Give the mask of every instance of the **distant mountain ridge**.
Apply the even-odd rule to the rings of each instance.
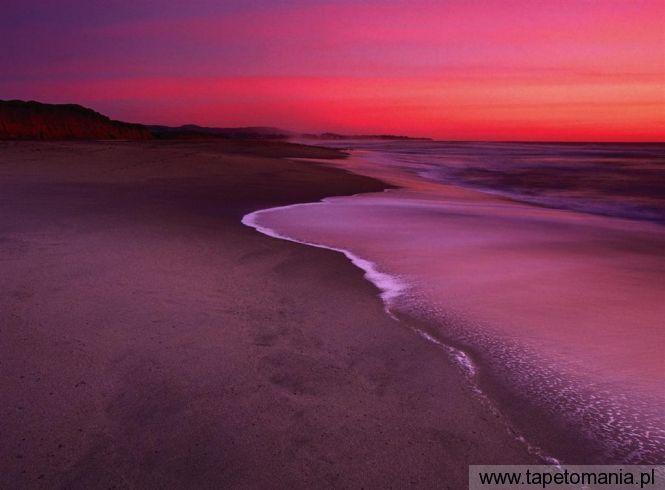
[[[299,135],[300,138],[326,140],[412,140],[431,141],[431,138],[417,137],[412,137],[400,135],[393,135],[385,134],[373,135],[369,134],[365,135],[349,135],[327,132],[320,134],[305,134]]]
[[[154,136],[159,139],[183,139],[201,137],[218,137],[234,139],[286,139],[291,137],[295,134],[289,131],[272,127],[232,127],[228,128],[206,127],[193,124],[181,125],[183,126],[174,127],[162,125],[151,125],[147,126]]]
[[[101,139],[117,139],[140,140],[150,139],[152,135],[146,127],[139,124],[132,124],[113,120],[91,109],[75,104],[46,104],[34,101],[0,100],[0,139],[21,140]]]
[[[415,138],[398,135],[347,135],[329,132],[319,134],[313,133],[299,133],[275,127],[249,127],[227,128],[205,127],[191,124],[174,127],[159,125],[151,125],[147,126],[156,138],[163,139],[172,139],[206,137],[222,137],[236,139],[291,139],[289,138],[320,140],[356,140],[360,139],[385,140],[429,140],[429,138]]]

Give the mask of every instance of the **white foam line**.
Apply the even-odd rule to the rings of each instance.
[[[446,350],[449,354],[465,372],[470,377],[474,377],[477,371],[477,368],[469,356],[461,350],[443,343],[431,335],[424,331],[416,328],[412,329],[420,336]],[[474,385],[474,389],[478,390]]]
[[[303,241],[279,233],[273,229],[258,224],[257,219],[259,215],[268,212],[289,209],[289,208],[313,205],[319,203],[302,203],[260,210],[244,215],[241,221],[244,225],[251,227],[264,234],[271,237],[318,248],[330,250],[341,253],[353,263],[357,267],[364,271],[364,277],[379,289],[386,313],[394,319],[398,320],[396,316],[390,311],[390,305],[394,299],[401,295],[407,289],[407,285],[397,277],[385,273],[378,270],[376,264],[360,257],[345,249],[333,247],[321,244]]]
[[[275,238],[341,253],[357,267],[364,271],[364,277],[379,289],[385,312],[396,321],[401,321],[390,309],[391,302],[407,290],[407,284],[397,277],[385,273],[378,270],[376,264],[360,257],[345,249],[299,240],[279,233],[273,229],[258,224],[257,219],[259,215],[273,211],[283,210],[295,207],[309,206],[319,204],[319,201],[314,203],[302,203],[264,209],[252,212],[244,216],[241,221],[244,225],[252,228],[265,235]],[[426,332],[416,328],[411,328],[414,332],[426,340],[446,350],[452,359],[458,363],[470,380],[474,378],[477,372],[477,367],[466,353],[442,342]],[[525,445],[528,451],[542,459],[546,463],[561,469],[561,462],[555,458],[545,454],[540,448],[531,444],[522,436],[516,433],[506,421],[508,430]],[[490,408],[496,412],[498,416],[504,417],[474,382],[473,387],[474,391],[489,403]]]
[[[320,203],[301,203],[259,210],[245,215],[242,219],[243,224],[271,237],[338,252],[343,254],[357,267],[365,272],[364,277],[379,289],[386,313],[396,321],[400,321],[398,317],[392,313],[390,308],[392,301],[407,290],[407,285],[397,277],[385,273],[378,270],[376,264],[360,257],[345,249],[299,240],[280,233],[271,228],[258,224],[257,217],[267,212],[283,210],[295,207],[314,205]],[[447,351],[449,355],[462,369],[471,379],[476,375],[477,369],[470,357],[463,351],[443,343],[431,335],[420,329],[413,328],[416,334]]]
[[[365,272],[364,277],[373,284],[381,291],[380,296],[383,302],[386,313],[397,321],[401,321],[390,311],[390,305],[392,301],[406,291],[407,285],[396,277],[379,271],[374,263],[357,256],[348,250],[296,239],[279,233],[273,229],[258,224],[257,219],[259,215],[267,212],[311,205],[319,203],[301,203],[255,211],[246,215],[242,219],[243,224],[271,237],[306,245],[338,252],[343,254],[357,267]],[[414,328],[415,332],[424,339],[448,351],[450,355],[462,368],[472,378],[476,373],[476,367],[468,355],[460,350],[443,343],[431,335],[422,330]]]

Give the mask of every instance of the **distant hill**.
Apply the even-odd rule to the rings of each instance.
[[[223,128],[207,127],[190,124],[181,126],[174,127],[159,125],[153,125],[147,126],[155,138],[162,139],[181,139],[204,138],[217,137],[231,139],[287,139],[293,136],[292,132],[278,128],[268,127],[253,127]]]
[[[144,126],[137,124],[131,124],[113,120],[88,108],[73,104],[46,104],[33,101],[22,101],[16,100],[4,101],[0,100],[0,139],[23,140],[95,139],[121,139],[140,140],[152,138],[150,131]]]
[[[91,109],[75,104],[47,104],[34,101],[0,100],[0,139],[27,140],[92,139],[97,140],[116,139],[140,140],[153,138],[160,139],[197,139],[217,138],[243,140],[285,140],[289,139],[312,140],[357,140],[361,139],[402,140],[428,139],[394,135],[346,135],[328,132],[320,134],[303,134],[273,127],[249,127],[225,128],[207,127],[190,124],[175,127],[160,125],[150,125],[132,124],[113,120]]]
[[[320,134],[306,134],[300,135],[301,138],[323,140],[422,140],[431,141],[431,138],[420,138],[398,135],[347,135],[327,132]]]
[[[320,134],[304,134],[273,127],[254,127],[224,128],[206,127],[190,124],[176,127],[157,125],[148,126],[155,138],[162,139],[178,139],[201,138],[217,137],[233,139],[288,139],[292,138],[299,139],[324,140],[357,140],[361,139],[382,140],[428,140],[428,138],[414,138],[396,135],[346,135],[328,132]]]

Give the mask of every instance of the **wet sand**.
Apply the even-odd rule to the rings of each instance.
[[[386,315],[376,289],[341,254],[269,238],[241,224],[242,216],[256,209],[317,200],[325,196],[377,191],[385,184],[319,165],[274,157],[340,157],[335,152],[276,144],[198,142],[90,143],[0,143],[0,370],[0,486],[4,488],[171,488],[268,487],[465,488],[469,463],[537,463],[507,430],[505,424],[475,396],[458,366],[443,352]]]
[[[386,192],[327,199],[323,202],[257,212],[255,223],[298,241],[337,248],[373,263],[378,271],[402,283],[403,292],[389,302],[393,311],[422,319],[431,338],[466,351],[478,366],[474,381],[508,416],[528,441],[559,460],[581,464],[640,463],[658,464],[665,455],[665,418],[662,411],[665,365],[662,320],[665,314],[665,298],[662,286],[665,232],[661,225],[527,205],[473,190],[425,180],[385,165],[359,155],[336,164],[360,174],[377,177],[400,187]]]

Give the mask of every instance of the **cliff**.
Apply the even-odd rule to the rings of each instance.
[[[7,101],[0,100],[0,139],[45,140],[70,139],[93,139],[97,140],[108,139],[151,139],[151,133],[145,126],[115,121],[90,109],[74,104],[59,105],[45,104],[33,101],[26,102],[17,100]]]

